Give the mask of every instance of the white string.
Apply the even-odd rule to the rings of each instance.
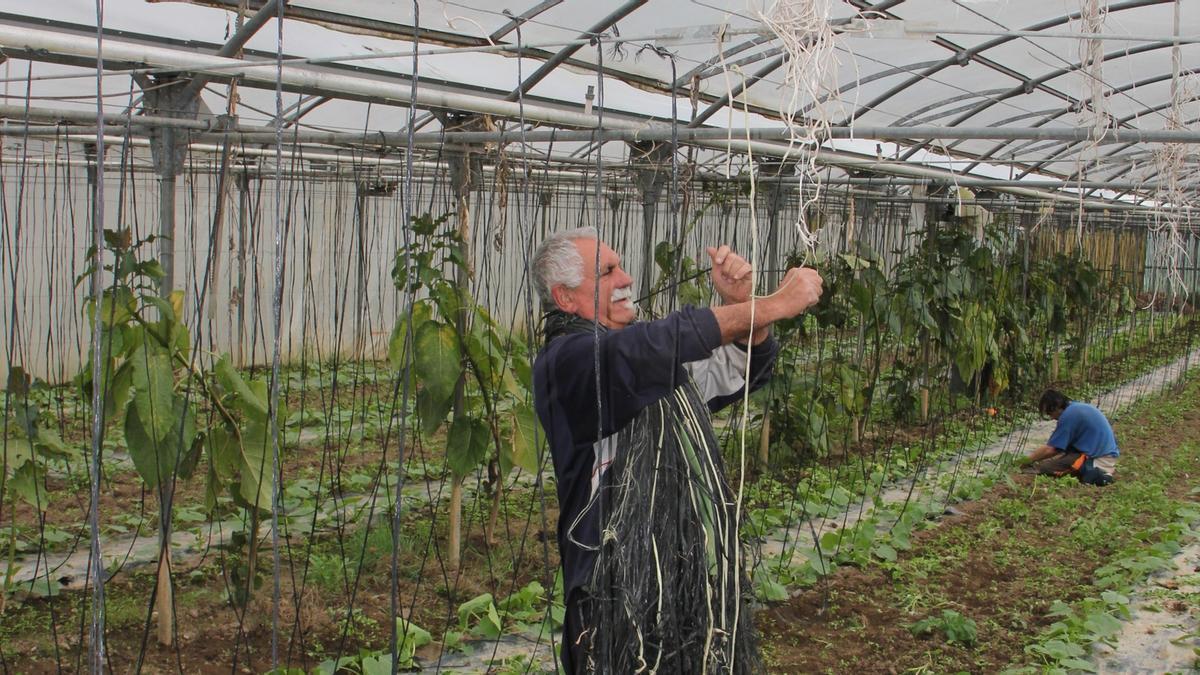
[[[1108,111],[1103,72],[1104,53],[1103,48],[1104,42],[1099,36],[1080,40],[1079,47],[1080,54],[1079,71],[1084,79],[1082,87],[1078,117],[1079,126],[1089,130],[1089,138],[1076,157],[1076,176],[1079,181],[1076,218],[1078,244],[1082,245],[1084,221],[1084,192],[1082,184],[1087,174],[1087,166],[1098,166],[1100,141],[1113,123]],[[1108,13],[1108,0],[1080,0],[1080,31],[1085,34],[1098,36],[1102,34]]]
[[[1158,176],[1153,224],[1150,229],[1156,242],[1155,259],[1157,269],[1165,269],[1172,303],[1182,293],[1185,300],[1190,292],[1183,280],[1181,262],[1190,261],[1190,253],[1181,232],[1190,225],[1191,210],[1195,205],[1191,192],[1185,189],[1181,179],[1187,166],[1192,165],[1195,159],[1191,144],[1165,143],[1157,147],[1153,154]],[[1171,107],[1165,129],[1177,130],[1184,128],[1183,103],[1195,99],[1195,79],[1182,80],[1180,45],[1176,42],[1172,51]],[[1175,3],[1175,35],[1179,35],[1179,3]],[[1153,290],[1151,305],[1158,293],[1157,283]]]
[[[283,210],[283,137],[284,114],[282,80],[285,2],[279,2],[276,14],[276,45],[275,64],[276,72],[275,105],[276,115],[274,123],[275,139],[275,204],[276,214],[273,269],[274,285],[272,305],[273,351],[270,383],[269,418],[272,441],[271,466],[271,527],[273,580],[271,626],[271,656],[272,670],[278,670],[279,632],[281,589],[280,571],[281,567],[281,551],[279,534],[281,494],[281,474],[279,408],[282,337],[283,270],[286,253],[285,232],[286,222]],[[250,583],[253,583],[254,570],[250,570]],[[260,465],[260,481],[264,474]]]
[[[787,55],[783,89],[778,112],[788,130],[789,147],[799,145],[809,149],[798,171],[802,201],[795,227],[806,257],[814,251],[818,239],[809,226],[807,220],[809,208],[820,200],[822,187],[817,168],[818,155],[821,141],[830,136],[831,126],[829,104],[838,101],[839,68],[841,64],[836,54],[835,32],[829,20],[832,12],[832,0],[777,0],[767,10],[754,10],[759,20],[772,32]],[[814,185],[811,195],[804,199],[804,187],[810,178]],[[805,110],[804,116],[800,117],[799,110]]]
[[[99,530],[99,499],[101,476],[102,440],[104,427],[102,337],[103,313],[98,309],[102,304],[99,300],[93,317],[92,338],[92,437],[89,496],[89,526],[90,530],[89,573],[93,587],[89,649],[89,671],[95,675],[103,674],[105,662],[104,625],[105,618],[104,570]],[[103,32],[104,0],[96,0],[96,25],[97,47],[96,77],[97,97],[96,101],[97,119],[96,161],[93,210],[92,246],[98,262],[103,249],[104,211],[104,121],[103,98]],[[92,297],[101,299],[103,290],[102,265],[97,262],[93,268],[90,282]]]

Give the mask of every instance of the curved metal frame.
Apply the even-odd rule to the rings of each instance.
[[[1078,71],[1083,67],[1081,62],[1076,62],[1064,68],[1055,69],[1036,78],[1028,80],[996,98],[982,103],[972,109],[948,122],[946,126],[956,126],[1000,103],[1038,88],[1044,83],[1070,73]],[[1174,46],[1173,42],[1153,42],[1108,53],[1103,56],[1105,63]],[[928,148],[929,142],[922,142],[911,148],[901,159],[907,159],[917,152]],[[1077,103],[1072,98],[1072,104]]]
[[[954,55],[919,74],[907,79],[858,108],[842,125],[847,125],[902,92],[950,66],[961,65],[973,61],[1008,75],[1016,80],[1027,82],[1028,78],[980,55],[984,52],[1011,41],[1025,38],[1002,36],[967,49],[943,38],[935,38],[932,43],[954,51]],[[1078,19],[1081,13],[1076,12],[1037,23],[1021,30],[1028,31],[1039,31],[1057,27]],[[1171,3],[1175,0],[1129,0],[1111,5],[1107,8],[1110,13],[1152,5]],[[884,11],[897,3],[885,6],[886,2],[877,7],[861,0],[847,0],[854,6],[865,11]],[[1060,92],[1047,87],[1038,88],[1060,98],[1070,98]]]
[[[1110,90],[1109,95],[1122,94],[1143,86],[1171,80],[1174,74],[1168,73],[1136,81]],[[985,162],[996,156],[1004,148],[1015,143],[1006,141],[998,144],[978,158],[979,162],[968,166],[966,170],[969,171],[980,163]],[[1071,107],[1066,107],[1049,112],[1045,118],[1035,123],[1033,127],[1039,127],[1056,120],[1064,115],[1074,111]],[[1038,171],[1044,166],[1057,160],[1053,158],[1034,163],[1020,175],[1022,176]],[[1117,120],[1118,124],[1124,125],[1141,114],[1152,112],[1148,107],[1134,114]],[[1200,73],[1200,68],[1180,72],[1181,76]],[[1077,142],[1071,142],[1064,147],[1060,154],[1064,154]]]

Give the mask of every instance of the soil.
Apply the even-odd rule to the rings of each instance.
[[[158,645],[148,612],[154,587],[153,569],[118,575],[106,584],[106,648],[113,672],[132,671],[143,653],[142,672],[184,672],[193,673],[266,672],[271,669],[272,603],[271,551],[265,547],[261,552],[263,582],[244,609],[228,601],[227,569],[216,553],[192,574],[176,578],[177,641],[171,648]],[[458,628],[457,608],[461,603],[487,591],[502,599],[535,579],[548,587],[558,563],[554,545],[547,546],[548,560],[540,541],[552,539],[557,513],[548,508],[544,532],[539,514],[502,513],[495,545],[487,546],[479,520],[464,524],[463,560],[458,573],[445,568],[442,547],[446,533],[437,531],[432,542],[424,542],[400,555],[398,589],[401,613],[432,633],[436,642],[418,651],[418,657],[435,661],[441,649],[437,642],[445,628]],[[386,649],[390,639],[390,552],[368,549],[356,590],[315,583],[313,567],[308,568],[309,579],[303,583],[307,550],[300,544],[283,557],[280,580],[279,663],[312,671],[321,661],[340,655],[357,655],[360,649]],[[79,636],[86,634],[86,617],[80,614],[90,602],[90,594],[77,594],[33,600],[7,608],[0,655],[0,670],[33,673],[86,671],[87,645]],[[341,620],[350,606],[362,611],[361,617],[348,624]],[[49,635],[52,625],[57,627],[58,635]],[[412,516],[430,519],[429,513]],[[435,522],[445,523],[444,513]]]
[[[1024,565],[1014,565],[992,546],[974,546],[977,529],[984,521],[995,518],[995,506],[1004,499],[1028,500],[1032,484],[1030,476],[1015,476],[1015,488],[1002,484],[975,502],[958,506],[963,515],[946,518],[939,527],[915,535],[912,552],[901,553],[900,562],[910,559],[936,538],[941,546],[966,553],[940,561],[915,587],[933,589],[945,602],[937,608],[952,608],[976,621],[979,632],[977,647],[967,648],[946,642],[942,637],[913,637],[907,626],[935,612],[928,606],[909,613],[898,602],[898,582],[884,565],[865,569],[843,568],[791,600],[762,610],[756,618],[772,672],[845,672],[896,673],[930,666],[936,658],[938,671],[997,672],[1021,657],[1028,640],[1055,619],[1045,616],[1053,600],[1071,601],[1096,592],[1089,582],[1092,571],[1103,564],[1108,551],[1100,549],[1063,559],[1066,551],[1047,545],[1047,532],[1010,521],[1005,522],[1005,550],[1026,551]],[[1194,404],[1182,417],[1170,423],[1171,445],[1160,442],[1164,426],[1141,426],[1129,419],[1114,425],[1125,453],[1150,459],[1168,456],[1179,443],[1200,441],[1200,412]],[[1187,498],[1193,482],[1180,480],[1169,491],[1174,498]],[[1136,472],[1122,468],[1119,480],[1136,480]]]
[[[1053,595],[1040,592],[1048,581],[998,561],[991,550],[972,550],[964,558],[942,566],[920,583],[943,589],[963,614],[973,617],[980,625],[980,646],[970,651],[935,638],[914,638],[906,628],[915,618],[893,602],[895,581],[885,569],[843,569],[791,601],[760,612],[758,621],[773,672],[895,672],[924,665],[933,650],[965,671],[992,672],[1013,661],[1030,636],[1050,621],[1043,616],[1051,600],[1076,598],[1088,588],[1065,576],[1058,580]],[[245,610],[230,602],[223,553],[212,552],[206,563],[176,576],[177,642],[172,648],[158,646],[148,617],[154,583],[153,568],[119,573],[106,586],[108,614],[107,648],[112,670],[133,670],[144,647],[144,672],[245,672],[265,672],[271,668],[271,550],[262,549],[262,569],[269,572]],[[505,500],[516,512],[502,514],[495,546],[484,542],[481,521],[486,519],[487,500],[480,498],[475,515],[466,515],[462,565],[458,574],[446,570],[440,553],[419,542],[401,555],[399,587],[402,613],[438,637],[444,629],[457,627],[457,605],[485,591],[502,598],[535,579],[549,586],[547,577],[558,565],[553,528],[558,514],[550,505],[543,519],[527,491]],[[282,560],[279,661],[310,671],[326,657],[386,647],[390,636],[390,555],[368,555],[353,600],[347,590],[301,581],[307,558],[303,542],[294,542]],[[86,617],[80,613],[91,599],[84,593],[9,604],[0,633],[0,669],[35,673],[86,670]],[[381,454],[368,450],[346,452],[345,443],[330,442],[288,449],[285,465],[288,479],[338,463],[342,471],[357,469],[373,473]],[[965,542],[1001,499],[1029,493],[1029,479],[1017,477],[1017,489],[1001,486],[976,503],[961,506],[964,515],[948,519],[941,527],[914,536],[914,552],[935,536]],[[101,502],[101,523],[120,513],[136,512],[141,502],[149,519],[156,510],[154,497],[146,495],[135,473],[123,470],[109,477]],[[47,522],[76,529],[86,515],[86,489],[53,477],[48,487],[55,492]],[[1154,438],[1118,427],[1124,451],[1152,455],[1170,452]],[[406,520],[436,523],[429,546],[444,546],[446,517],[442,513],[410,513]],[[1014,546],[1043,552],[1043,533],[1015,527],[1009,530]],[[176,504],[203,503],[203,476],[180,483]],[[1194,410],[1171,431],[1176,439],[1200,439],[1200,416]],[[929,437],[929,427],[889,431],[889,444]],[[1099,565],[1103,550],[1090,559],[1051,560],[1083,574]],[[348,606],[363,610],[365,618],[345,629],[338,622]],[[443,444],[436,440],[413,449],[418,457],[432,457]],[[32,523],[33,510],[21,507],[4,518]],[[436,642],[418,653],[426,659],[435,658],[441,648]]]

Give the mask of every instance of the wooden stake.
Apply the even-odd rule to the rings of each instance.
[[[461,481],[455,476],[450,499],[449,522],[448,551],[448,565],[450,569],[457,570],[460,564],[461,550],[461,530],[463,489]]]
[[[760,469],[765,470],[768,465],[769,457],[770,431],[770,410],[768,407],[764,413],[759,443],[758,454],[758,460]]]
[[[493,487],[493,491],[489,519],[485,534],[486,541],[489,547],[493,547],[497,545],[496,532],[503,488],[503,476],[500,475],[500,469],[497,461],[493,461],[488,471],[494,476]]]
[[[920,391],[921,421],[927,423],[929,416],[930,390],[926,387],[922,387]]]
[[[173,642],[173,591],[170,578],[170,541],[163,541],[159,562],[156,597],[157,625],[157,637],[160,644],[164,646],[170,646]]]

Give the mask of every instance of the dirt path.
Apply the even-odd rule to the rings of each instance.
[[[1174,569],[1153,576],[1145,587],[1134,597],[1130,607],[1131,615],[1113,645],[1097,644],[1094,662],[1098,673],[1179,673],[1200,671],[1200,540],[1194,540],[1173,558]]]

